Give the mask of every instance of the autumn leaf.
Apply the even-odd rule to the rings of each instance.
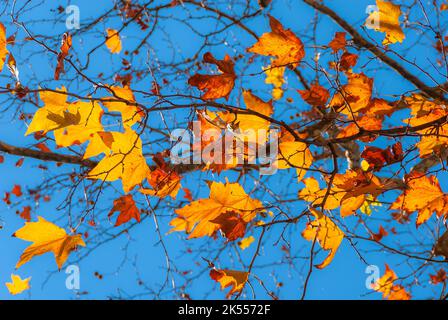
[[[273,62],[273,66],[281,67],[289,65],[294,68],[298,65],[305,55],[304,47],[302,41],[291,31],[289,29],[285,30],[280,22],[271,16],[269,16],[270,22],[271,32],[263,34],[253,46],[247,49],[246,51],[267,56],[275,56],[276,58]]]
[[[366,26],[375,26],[375,30],[381,32],[385,33],[385,39],[382,41],[384,46],[398,42],[402,43],[405,38],[404,32],[401,28],[399,19],[401,15],[401,10],[399,5],[396,5],[389,1],[376,0],[378,10],[370,14],[366,21]],[[376,24],[380,24],[377,27]]]
[[[347,76],[348,80],[347,84],[342,86],[341,90],[334,95],[329,105],[337,111],[345,114],[350,115],[357,112],[366,107],[369,103],[371,98],[373,85],[373,79],[369,78],[363,73],[358,74],[354,73],[349,73]]]
[[[377,233],[373,233],[372,232],[371,237],[373,240],[378,242],[382,240],[382,238],[388,235],[388,233],[380,224],[379,231]]]
[[[336,32],[334,37],[328,45],[333,51],[333,53],[337,53],[339,50],[343,50],[344,52],[347,43],[346,38],[346,33],[344,32]]]
[[[273,87],[272,92],[272,96],[273,100],[280,100],[282,97],[284,92],[282,88],[282,87],[285,82],[284,76],[285,68],[285,67],[276,66],[272,65],[270,65],[265,68],[263,68],[263,70],[266,76],[265,81],[266,84],[271,84]]]
[[[372,285],[372,289],[383,294],[383,299],[394,300],[411,300],[411,295],[400,285],[393,284],[398,278],[393,270],[386,264],[386,271],[384,275],[380,278]]]
[[[221,291],[229,287],[230,287],[230,291],[227,293],[226,298],[230,298],[233,294],[238,293],[242,291],[248,279],[249,272],[230,270],[224,270],[212,269],[210,272],[210,278],[221,284]]]
[[[30,289],[30,285],[29,283],[31,279],[31,277],[25,279],[21,279],[21,277],[17,275],[11,274],[11,278],[12,282],[8,283],[6,283],[6,286],[10,294],[15,295],[19,294],[25,291]]]
[[[361,154],[361,157],[365,159],[368,163],[370,168],[374,170],[379,170],[385,165],[389,165],[401,161],[403,158],[403,152],[401,143],[397,142],[392,146],[385,149],[377,148],[379,147],[369,146],[365,147],[365,148]]]
[[[252,236],[248,236],[250,237],[247,237],[238,242],[238,246],[243,250],[247,249],[255,240],[256,239]]]
[[[196,74],[189,78],[188,82],[191,86],[195,86],[200,90],[206,92],[202,95],[202,99],[209,100],[215,100],[223,97],[227,100],[233,88],[236,77],[234,69],[234,63],[228,54],[225,56],[224,60],[217,60],[210,52],[206,52],[203,57],[204,62],[216,65],[221,74],[215,75],[210,75]]]
[[[109,140],[100,147],[91,147],[98,151],[103,151],[106,155],[88,174],[87,178],[92,179],[97,179],[105,181],[115,181],[121,178],[124,192],[129,192],[137,185],[141,183],[146,178],[150,171],[145,158],[142,153],[142,142],[139,136],[133,130],[129,129],[123,133],[114,132],[104,136]],[[96,140],[100,144],[101,137]],[[92,154],[95,152],[88,152]]]
[[[416,211],[418,212],[416,225],[419,226],[428,220],[433,215],[434,211],[438,217],[446,216],[448,208],[448,195],[443,193],[436,177],[434,176],[427,176],[422,173],[414,172],[406,176],[406,182],[407,188],[395,201],[390,207],[389,209],[403,211],[409,214]]]
[[[316,107],[319,106],[325,106],[326,102],[327,102],[330,96],[330,95],[327,89],[323,87],[318,84],[312,84],[309,90],[298,90],[303,100],[305,101],[309,104]]]
[[[228,183],[212,182],[210,185],[210,198],[197,200],[179,209],[175,210],[177,217],[169,223],[173,226],[175,231],[181,231],[185,230],[188,234],[191,231],[189,238],[196,238],[206,236],[213,236],[219,228],[219,224],[212,222],[222,214],[228,212],[234,212],[238,213],[243,221],[247,223],[253,220],[257,213],[264,210],[261,202],[248,196],[241,185],[237,183]]]
[[[333,259],[344,237],[344,233],[340,229],[332,220],[321,212],[311,208],[309,209],[315,218],[312,222],[307,223],[306,229],[302,232],[302,236],[309,241],[317,241],[322,248],[329,251],[328,255],[323,262],[315,266],[319,269],[322,269],[329,265]]]
[[[443,268],[439,269],[435,275],[430,275],[431,283],[435,285],[437,284],[446,282],[447,276],[446,277],[446,272]]]
[[[16,269],[28,262],[34,257],[49,252],[53,252],[58,267],[60,270],[66,261],[70,253],[75,250],[79,246],[86,246],[80,234],[68,235],[65,230],[48,221],[41,217],[38,217],[38,222],[26,222],[25,226],[15,232],[13,236],[26,241],[32,242],[32,244],[25,249],[16,265]]]
[[[140,192],[161,198],[169,196],[174,199],[175,199],[181,187],[181,177],[177,173],[173,171],[167,172],[161,168],[157,168],[157,169],[149,173],[147,179],[149,184],[151,185],[152,189],[148,189],[144,188],[140,189]]]
[[[111,53],[116,54],[120,53],[122,49],[122,44],[120,36],[117,30],[111,29],[109,28],[106,30],[107,34],[106,41],[105,43],[107,47]]]
[[[79,117],[76,123],[54,130],[55,142],[58,147],[68,147],[74,145],[79,145],[92,139],[96,133],[104,130],[104,129],[101,123],[101,119],[103,114],[103,110],[97,102],[89,102],[77,101],[67,106],[67,112],[70,114],[75,114]]]
[[[277,165],[278,169],[296,168],[297,176],[299,182],[301,181],[306,173],[306,170],[312,165],[313,159],[311,152],[306,144],[302,142],[296,141],[287,141],[285,142],[280,142],[278,146],[279,152],[277,161]]]
[[[115,212],[119,212],[119,214],[116,221],[115,226],[119,226],[133,219],[140,223],[140,211],[137,207],[133,198],[132,195],[129,194],[114,200],[113,206],[108,215],[109,219]]]
[[[120,112],[122,116],[122,121],[123,125],[127,128],[132,126],[136,123],[142,120],[144,113],[142,109],[138,106],[137,106],[134,94],[131,89],[127,86],[123,87],[115,86],[111,86],[107,88],[112,92],[113,96],[107,97],[101,99],[101,103],[111,112]]]
[[[20,185],[14,185],[13,190],[12,188],[11,194],[13,194],[17,197],[21,197],[23,195],[22,190]]]
[[[1,23],[0,24],[0,72],[2,71],[4,64],[6,60],[6,56],[7,56],[9,52],[8,51],[6,48],[7,43],[6,34],[6,30],[5,26]]]
[[[230,212],[225,212],[220,215],[216,218],[209,221],[218,225],[219,225],[219,229],[222,233],[229,241],[233,241],[239,238],[244,237],[246,230],[247,223],[241,216],[238,212],[232,211],[228,211]]]
[[[71,48],[72,44],[72,38],[70,34],[68,33],[64,33],[62,40],[61,47],[60,45],[60,50],[57,57],[57,66],[55,70],[54,77],[55,80],[59,80],[59,77],[61,72],[65,72],[64,69],[64,59],[68,56],[70,48]]]

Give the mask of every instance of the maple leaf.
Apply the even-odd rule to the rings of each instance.
[[[324,260],[323,262],[315,266],[319,269],[322,269],[329,265],[333,259],[344,237],[344,234],[340,228],[328,217],[321,212],[311,208],[309,209],[315,218],[312,222],[307,223],[306,229],[302,233],[303,238],[309,241],[317,241],[321,247],[325,250],[329,250],[328,256]]]
[[[395,201],[390,207],[390,209],[403,211],[409,214],[417,210],[418,214],[416,223],[417,227],[426,221],[436,212],[437,216],[445,216],[448,209],[448,195],[443,193],[436,177],[434,176],[425,176],[423,173],[413,172],[406,177],[406,182],[407,188]]]
[[[435,285],[440,283],[444,283],[446,280],[447,279],[446,272],[445,270],[441,268],[441,269],[437,270],[439,271],[434,275],[430,275],[431,283]]]
[[[230,291],[227,293],[226,298],[230,297],[234,294],[242,291],[248,279],[249,272],[230,270],[210,269],[210,278],[220,283],[221,287],[221,291],[228,287],[231,287]]]
[[[60,50],[57,57],[57,66],[55,70],[54,77],[55,80],[59,80],[59,77],[61,72],[65,72],[64,69],[64,59],[68,56],[70,48],[71,48],[72,44],[72,38],[70,34],[68,33],[64,33],[62,40],[61,47],[60,45]]]
[[[239,213],[241,219],[247,223],[253,220],[257,213],[264,210],[261,202],[247,195],[242,186],[237,183],[229,183],[211,182],[210,187],[210,198],[197,200],[175,211],[178,217],[171,221],[169,225],[173,226],[175,231],[180,231],[184,230],[188,233],[190,233],[189,238],[196,238],[206,236],[213,236],[219,228],[219,224],[212,222],[222,214],[230,211]]]
[[[53,252],[58,267],[60,270],[71,252],[77,248],[77,246],[86,246],[80,234],[72,235],[68,235],[65,230],[39,216],[37,222],[26,222],[24,226],[15,232],[13,236],[26,241],[33,242],[32,244],[25,249],[16,265],[16,269],[28,262],[34,257],[49,252]]]
[[[127,128],[132,126],[136,123],[142,120],[144,116],[143,110],[136,105],[136,101],[133,93],[129,86],[122,87],[116,86],[111,86],[107,88],[112,92],[113,96],[107,97],[101,99],[102,104],[111,112],[120,112],[122,116],[122,120],[123,126]]]
[[[157,168],[157,169],[149,173],[147,179],[149,183],[153,189],[146,189],[144,188],[140,189],[140,192],[162,198],[169,196],[174,199],[175,199],[181,187],[181,177],[177,173],[173,171],[167,172],[161,168]]]
[[[344,32],[336,32],[334,37],[328,45],[333,51],[333,53],[337,53],[339,50],[343,50],[344,51],[347,44],[346,37],[346,33]]]
[[[17,197],[21,197],[23,195],[22,190],[20,185],[14,185],[14,186],[11,192],[13,194]]]
[[[211,222],[219,225],[219,229],[221,230],[223,234],[229,241],[233,241],[239,238],[244,237],[246,230],[247,223],[241,216],[238,212],[231,211],[225,212],[220,215],[216,218],[210,221]]]
[[[351,53],[347,52],[344,52],[340,59],[339,64],[341,68],[341,70],[346,71],[348,71],[357,64],[358,59],[358,55],[356,54]]]
[[[385,39],[382,41],[384,46],[398,42],[402,43],[405,38],[404,32],[401,28],[399,19],[401,15],[401,10],[399,5],[396,5],[391,2],[387,1],[376,0],[376,3],[379,10],[374,12],[370,14],[366,21],[366,25],[371,26],[379,23],[379,25],[375,27],[375,30],[385,33]]]
[[[120,53],[122,49],[122,44],[120,36],[118,31],[113,29],[108,28],[106,31],[107,35],[105,43],[107,47],[111,53],[116,54]]]
[[[0,25],[0,72],[2,71],[4,64],[6,60],[6,56],[7,56],[9,52],[8,51],[6,48],[7,43],[6,34],[6,30],[3,24],[1,22]]]
[[[392,146],[385,149],[377,148],[379,147],[369,146],[365,147],[364,151],[361,153],[361,157],[365,159],[368,163],[370,168],[374,170],[378,170],[385,165],[393,164],[402,160],[403,158],[403,152],[401,143],[397,142]]]
[[[373,79],[369,78],[363,73],[358,74],[354,73],[348,73],[347,77],[348,79],[348,83],[342,86],[341,90],[334,95],[329,105],[337,111],[342,112],[348,115],[355,113],[366,107],[369,103],[371,98],[373,85]]]
[[[67,106],[67,114],[73,115],[75,114],[80,116],[74,124],[68,124],[63,128],[57,129],[53,131],[55,138],[56,145],[59,147],[66,147],[81,144],[92,139],[96,133],[104,130],[104,129],[101,123],[101,119],[103,114],[103,110],[97,102],[89,102],[77,101]]]
[[[382,238],[388,235],[388,232],[380,225],[378,233],[373,233],[372,232],[371,237],[373,240],[378,242],[382,240]]]
[[[119,198],[114,200],[113,206],[108,215],[109,219],[115,212],[119,212],[119,216],[118,216],[116,221],[115,226],[119,226],[133,219],[140,223],[140,211],[137,207],[133,198],[131,194],[125,195]]]
[[[10,294],[15,295],[19,294],[25,291],[30,289],[30,285],[29,283],[31,279],[31,277],[25,279],[21,279],[21,277],[17,275],[11,274],[11,278],[12,282],[8,283],[6,283],[6,286]]]
[[[221,73],[217,75],[210,75],[196,74],[189,78],[188,83],[189,85],[197,87],[200,91],[205,91],[201,98],[207,100],[213,100],[224,97],[227,100],[233,88],[236,77],[234,69],[234,63],[228,54],[225,56],[224,60],[217,60],[210,52],[206,52],[203,57],[204,62],[216,65]]]
[[[394,300],[411,300],[411,295],[400,285],[395,285],[394,283],[398,278],[393,270],[386,264],[386,270],[383,276],[377,280],[373,285],[372,283],[372,289],[378,292],[383,293],[383,299]]]
[[[309,104],[313,106],[325,106],[325,105],[328,100],[330,96],[330,95],[327,89],[323,87],[318,84],[312,84],[309,90],[298,90],[303,100],[304,100]]]
[[[111,132],[103,137],[98,138],[95,143],[101,144],[97,141],[103,141],[104,145],[92,147],[96,152],[100,151],[105,153],[106,155],[88,174],[87,178],[92,179],[97,179],[105,181],[115,181],[121,178],[124,192],[128,192],[145,179],[150,171],[145,158],[142,153],[142,142],[139,136],[131,129],[127,129],[124,133],[116,132]],[[96,153],[89,150],[89,155]]]
[[[278,144],[279,152],[277,162],[278,169],[296,168],[297,176],[299,182],[301,181],[306,173],[306,170],[311,166],[313,159],[311,152],[306,144],[298,141],[285,141]]]
[[[40,92],[40,99],[44,102],[44,106],[40,108],[36,111],[30,124],[25,134],[26,135],[43,130],[43,134],[56,129],[79,123],[80,115],[67,112],[68,107],[66,91],[65,87],[62,87],[53,91],[45,90]]]
[[[271,32],[263,34],[253,46],[247,49],[246,51],[267,56],[275,56],[276,58],[273,62],[273,66],[287,66],[289,65],[294,68],[298,66],[298,65],[305,55],[304,47],[302,41],[291,31],[289,29],[285,30],[280,22],[271,16],[269,14],[269,17]]]

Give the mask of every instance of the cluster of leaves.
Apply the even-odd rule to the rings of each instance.
[[[294,170],[301,188],[297,198],[306,202],[308,220],[301,236],[329,253],[316,267],[320,269],[329,266],[348,233],[340,227],[335,213],[338,208],[342,219],[355,215],[360,211],[369,215],[373,205],[381,205],[378,198],[386,192],[399,189],[401,194],[388,207],[395,213],[396,221],[409,220],[412,213],[417,212],[416,227],[424,224],[435,214],[443,220],[448,214],[448,195],[442,191],[436,176],[412,169],[402,181],[382,176],[383,168],[402,162],[407,153],[399,139],[389,146],[382,148],[368,145],[382,135],[395,132],[384,128],[384,121],[404,109],[409,110],[411,117],[403,120],[404,125],[395,128],[410,130],[422,138],[415,145],[421,159],[443,156],[448,145],[447,109],[441,100],[422,94],[404,95],[400,101],[388,101],[373,94],[374,79],[363,73],[354,72],[360,58],[349,47],[346,32],[337,32],[327,46],[337,59],[330,64],[330,69],[344,77],[347,81],[335,90],[316,81],[298,93],[313,111],[303,117],[312,122],[323,116],[341,124],[331,139],[323,133],[323,124],[312,130],[292,127],[274,118],[276,101],[283,98],[286,72],[297,70],[307,55],[302,40],[273,17],[269,16],[271,32],[266,32],[246,50],[248,54],[271,57],[270,65],[263,67],[266,84],[272,85],[272,100],[264,101],[247,88],[235,88],[238,77],[235,67],[235,59],[227,54],[221,61],[208,51],[203,56],[203,63],[216,66],[218,73],[208,74],[196,73],[185,82],[203,92],[201,98],[204,104],[195,110],[203,134],[209,130],[216,132],[216,137],[223,137],[227,131],[269,131],[275,126],[280,127],[279,150],[274,166],[281,170]],[[108,217],[118,213],[114,227],[125,225],[134,220],[139,224],[143,210],[139,209],[134,198],[138,192],[145,197],[176,198],[181,188],[182,174],[165,160],[170,153],[169,148],[153,157],[155,164],[151,168],[143,151],[142,128],[148,120],[147,108],[137,101],[135,92],[127,85],[100,85],[96,96],[82,97],[68,92],[66,88],[36,90],[43,104],[34,114],[25,134],[44,137],[52,132],[56,148],[86,147],[81,160],[94,164],[82,178],[96,180],[101,184],[120,180],[124,194],[113,201]],[[193,200],[189,190],[184,189],[189,203],[175,210],[170,230],[185,232],[189,239],[205,237],[217,238],[221,236],[228,242],[237,241],[243,250],[257,240],[252,236],[247,236],[248,229],[270,225],[266,217],[272,215],[267,205],[246,191],[240,182],[225,182],[207,181],[210,191],[208,198]],[[53,252],[59,270],[78,246],[88,245],[75,227],[69,232],[40,217],[32,223],[29,207],[19,214],[27,221],[13,236],[32,243],[22,254],[16,266],[18,268],[38,255]],[[380,21],[376,31],[385,33],[384,46],[404,42],[405,35],[400,25],[401,8],[389,1],[376,0],[379,10],[371,14],[366,21]],[[220,283],[222,289],[230,287],[227,296],[241,295],[253,270],[220,269],[210,262],[210,278]],[[242,150],[234,148],[233,158],[215,162],[217,155],[210,153],[201,169],[219,173],[243,166],[236,158],[248,159],[247,142],[267,146],[268,139],[261,141],[257,135],[248,138]],[[411,295],[400,283],[396,273],[386,266],[386,272],[372,287],[387,299],[410,299]],[[344,173],[338,173],[338,145],[356,142],[367,144],[360,154],[361,164],[350,164]],[[57,58],[54,79],[58,80],[65,70],[72,46],[72,35],[64,34]],[[0,24],[0,71],[6,62],[12,74],[17,75],[17,67],[13,56],[9,53],[5,27]],[[112,54],[120,54],[123,46],[119,31],[107,28],[104,44]],[[318,166],[318,150],[327,149],[335,162],[332,172],[326,172]],[[11,294],[18,294],[29,288],[30,278],[24,280],[12,274],[12,283],[7,284]],[[121,116],[121,131],[111,131],[102,121],[105,113]],[[235,90],[242,95],[245,108],[231,107],[224,103]],[[447,257],[447,248],[443,236],[435,246],[434,254]],[[371,232],[371,239],[378,242],[389,233],[381,226],[378,233]],[[202,149],[222,142],[210,137],[199,142]],[[22,98],[30,90],[17,83],[14,93]],[[432,277],[432,283],[445,282],[446,276],[442,271]],[[20,186],[11,191],[16,196],[21,197]],[[46,145],[39,145],[42,152],[52,152]],[[314,171],[323,172],[323,179],[318,178]]]

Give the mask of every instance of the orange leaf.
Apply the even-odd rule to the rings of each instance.
[[[208,100],[214,100],[223,97],[227,100],[231,91],[232,91],[236,77],[234,70],[234,63],[228,55],[225,56],[224,60],[217,60],[211,53],[207,52],[203,57],[204,62],[208,63],[215,64],[222,73],[218,75],[208,75],[196,74],[188,79],[188,83],[192,86],[198,87],[198,89],[205,92],[202,96],[203,99]]]
[[[335,53],[340,50],[345,50],[346,44],[347,44],[346,37],[346,33],[344,32],[336,32],[334,37],[333,39],[328,45],[333,51]]]
[[[397,142],[391,147],[384,149],[372,146],[365,147],[364,151],[361,153],[361,157],[365,159],[369,164],[370,168],[374,170],[378,170],[385,165],[387,165],[401,161],[403,158],[403,152],[401,143]]]
[[[312,84],[309,90],[298,90],[303,100],[304,100],[309,104],[313,106],[324,106],[328,100],[330,96],[330,95],[327,89],[323,87],[318,84]]]
[[[180,182],[181,178],[177,173],[173,171],[169,172],[169,173],[158,167],[157,169],[149,173],[147,180],[153,189],[140,189],[140,192],[158,197],[163,198],[167,196],[171,196],[171,198],[175,199],[179,190],[180,190],[181,186]]]
[[[372,289],[378,292],[383,293],[383,299],[394,300],[410,300],[411,298],[410,294],[400,285],[395,285],[394,282],[398,279],[394,271],[386,264],[386,271],[384,275],[380,278],[372,285]]]
[[[71,48],[72,44],[72,38],[70,34],[68,33],[64,33],[61,44],[60,51],[58,54],[57,59],[57,66],[55,70],[54,77],[55,80],[59,80],[59,77],[61,72],[65,72],[64,69],[64,59],[68,56],[70,48]]]
[[[210,221],[219,225],[219,228],[227,239],[230,241],[233,241],[239,238],[241,238],[245,236],[247,221],[243,220],[238,212],[231,211],[223,213],[215,219]]]
[[[188,233],[192,231],[188,238],[196,238],[206,236],[212,236],[220,229],[220,225],[212,222],[225,212],[235,212],[239,214],[241,219],[247,223],[253,220],[257,213],[264,210],[260,201],[250,198],[239,183],[229,183],[211,182],[210,187],[210,194],[209,198],[194,201],[180,209],[175,210],[178,217],[172,220],[169,225],[173,226],[173,231],[180,231],[184,230]]]
[[[210,278],[220,283],[222,290],[228,287],[231,287],[231,290],[227,293],[226,297],[228,298],[234,294],[234,293],[238,293],[242,291],[248,279],[249,273],[240,271],[229,270],[225,270],[212,269],[210,272]]]
[[[382,32],[386,34],[383,41],[383,45],[389,45],[398,42],[402,43],[405,38],[403,31],[400,26],[400,22],[399,19],[401,15],[401,11],[400,6],[388,1],[376,0],[376,3],[379,10],[371,13],[366,22],[367,25],[378,24],[375,28],[376,31]]]
[[[6,48],[7,43],[6,36],[6,30],[3,24],[1,22],[0,24],[0,71],[2,71],[4,63],[5,63],[7,54],[9,53],[7,49]]]
[[[419,226],[425,222],[432,216],[435,211],[438,216],[446,216],[448,209],[448,195],[443,193],[436,177],[434,176],[426,176],[422,173],[414,172],[409,175],[406,178],[407,189],[396,200],[389,208],[392,209],[403,211],[409,214],[417,210],[418,214],[416,225]]]
[[[136,205],[132,195],[129,194],[114,200],[113,207],[108,215],[109,219],[115,212],[119,212],[119,215],[116,221],[115,226],[119,226],[133,219],[140,223],[140,212]]]
[[[291,31],[289,29],[285,30],[279,21],[269,15],[271,32],[263,34],[259,39],[248,51],[254,53],[267,56],[275,56],[276,58],[271,65],[276,66],[284,66],[291,65],[294,69],[298,65],[305,55],[304,47],[302,41]]]

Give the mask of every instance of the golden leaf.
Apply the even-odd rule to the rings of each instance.
[[[383,45],[389,45],[398,42],[402,43],[405,38],[404,32],[401,28],[399,19],[401,14],[401,10],[399,5],[396,5],[391,2],[387,1],[376,0],[377,6],[379,10],[374,12],[367,18],[366,25],[371,25],[379,22],[379,26],[374,29],[376,30],[385,33],[385,38],[383,41]]]
[[[12,282],[8,283],[6,283],[6,285],[10,294],[15,295],[19,294],[25,291],[30,289],[30,285],[29,283],[31,279],[31,277],[22,280],[20,276],[12,274],[11,273],[11,278]]]
[[[105,43],[107,47],[110,51],[111,53],[116,54],[120,53],[122,49],[122,44],[120,36],[117,30],[111,29],[109,28],[106,30],[107,34],[107,38]]]
[[[314,215],[315,219],[311,222],[307,223],[306,229],[302,232],[302,236],[309,241],[317,241],[321,247],[325,250],[329,250],[329,253],[322,263],[316,266],[317,268],[322,269],[329,265],[333,259],[344,237],[344,233],[340,229],[331,219],[323,214],[323,213],[312,208],[310,208],[311,213]]]
[[[19,261],[15,267],[18,268],[29,261],[34,257],[49,252],[53,252],[58,267],[60,270],[71,252],[77,248],[77,246],[86,246],[80,234],[72,235],[68,235],[65,230],[48,221],[41,217],[38,217],[38,222],[26,222],[25,226],[15,232],[13,236],[26,241],[33,242],[32,244],[25,249],[21,256]]]
[[[175,231],[192,231],[188,238],[195,238],[214,235],[219,228],[219,224],[214,223],[213,220],[217,219],[221,214],[230,211],[239,213],[241,218],[246,222],[252,221],[255,217],[257,213],[264,210],[260,201],[250,198],[239,183],[228,183],[212,182],[210,186],[210,198],[194,201],[180,209],[175,210],[178,217],[171,221],[170,225],[173,226]],[[179,221],[179,219],[183,220],[186,222]]]

